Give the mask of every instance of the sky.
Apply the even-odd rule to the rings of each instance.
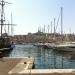
[[[48,24],[49,26],[49,33],[51,30],[51,20],[52,22],[52,28],[54,25],[53,26],[54,20],[55,17],[55,25],[57,25],[58,17],[59,19],[58,26],[56,32],[60,32],[60,30],[61,18],[59,18],[60,16],[60,11],[61,13],[60,9],[62,6],[63,10],[63,33],[75,33],[75,0],[4,0],[13,4],[6,4],[4,10],[5,8],[5,14],[6,22],[10,21],[9,22],[10,24],[11,18],[11,12],[12,14],[13,24],[16,24],[16,26],[13,26],[13,34],[16,35],[24,35],[31,32],[32,33],[34,33],[38,31],[38,27],[41,27],[41,30],[44,26],[44,24],[46,28],[46,32],[48,32],[47,30],[48,28]]]

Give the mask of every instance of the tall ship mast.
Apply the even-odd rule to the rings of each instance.
[[[61,6],[61,36],[63,33],[63,21],[62,16],[63,8]]]
[[[4,21],[4,14],[3,16],[4,12],[4,8],[5,2],[3,0],[0,2],[1,8],[1,39],[2,37],[2,31],[5,19]]]
[[[6,24],[5,21],[4,8],[5,4],[12,4],[7,2],[6,2],[3,0],[0,1],[1,9],[1,21],[0,19],[1,24],[0,22],[1,28],[1,37],[2,39],[3,30],[3,26],[6,25],[11,25],[13,24],[8,24],[10,23]]]
[[[6,26],[7,24],[8,28],[8,33],[9,31],[9,25],[14,25],[12,24],[7,23],[6,25],[5,20],[4,8],[5,4],[12,4],[7,2],[6,2],[3,0],[0,1],[1,9],[1,18],[0,23],[1,27],[1,31],[0,44],[0,52],[2,52],[13,49],[14,46],[13,45],[12,47],[13,43],[8,36],[7,32],[5,36],[3,33],[3,26],[5,25]]]

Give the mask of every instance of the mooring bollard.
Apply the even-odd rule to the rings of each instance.
[[[30,56],[27,57],[30,58]]]
[[[24,64],[27,64],[25,61]]]

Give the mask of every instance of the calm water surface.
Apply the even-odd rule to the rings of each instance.
[[[36,47],[32,45],[15,45],[15,47],[10,53],[8,56],[11,57],[26,57],[30,56],[34,58],[35,60],[35,68],[38,69],[47,69],[51,68],[51,69],[55,68],[59,69],[62,68],[66,68],[64,69],[69,68],[75,68],[75,53],[73,52],[63,52],[55,51],[51,49],[46,49],[38,47]]]

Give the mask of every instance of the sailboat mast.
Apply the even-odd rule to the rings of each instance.
[[[44,34],[45,32],[45,24],[44,26]]]
[[[13,32],[12,21],[12,12],[11,14],[11,34],[13,37]]]
[[[52,20],[51,22],[51,34],[52,32]]]
[[[4,24],[5,19],[4,16],[4,5],[7,4],[12,4],[7,2],[6,2],[3,0],[0,1],[1,9],[1,20],[0,20],[1,22],[0,26],[1,24],[1,37],[2,39],[2,35],[3,25],[8,25],[8,35],[9,33],[9,25],[14,25],[12,24]],[[13,30],[13,29],[12,28],[12,30]]]
[[[56,32],[55,29],[55,17],[54,19],[54,36]]]
[[[1,4],[1,39],[2,37],[2,32],[3,22],[4,20],[3,19],[4,7],[5,4],[3,2],[5,1],[2,0],[0,6]]]
[[[9,21],[8,23],[8,36],[9,34]]]
[[[61,6],[61,36],[63,33],[63,25],[62,22],[63,24],[62,19],[62,14],[63,8]]]
[[[49,24],[48,26],[48,34],[49,32]]]

